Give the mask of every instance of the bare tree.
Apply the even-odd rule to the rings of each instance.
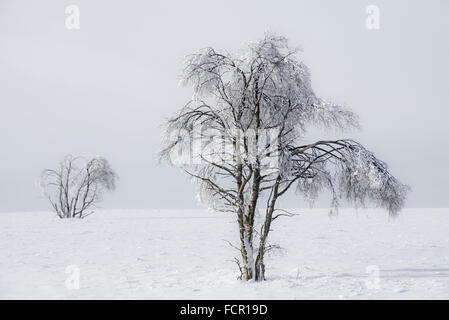
[[[39,179],[39,185],[44,195],[50,202],[53,208],[60,218],[83,218],[93,212],[92,210],[100,200],[104,191],[111,191],[115,189],[115,185],[116,175],[105,158],[101,157],[97,157],[88,161],[81,157],[73,157],[69,154],[60,163],[59,168],[55,170],[49,169],[43,170]]]
[[[365,205],[366,200],[386,209],[394,216],[403,206],[408,187],[402,184],[389,173],[387,165],[358,143],[350,139],[307,143],[305,137],[307,127],[313,126],[344,131],[353,128],[359,128],[358,117],[351,111],[317,97],[312,88],[308,68],[296,58],[297,49],[290,49],[286,38],[268,34],[263,39],[247,46],[245,51],[239,56],[218,52],[211,47],[186,57],[182,78],[184,84],[192,86],[194,95],[178,114],[167,122],[165,146],[160,155],[161,160],[184,169],[198,186],[198,197],[202,203],[215,210],[235,213],[239,230],[241,258],[237,260],[243,280],[265,280],[264,254],[275,247],[267,243],[271,224],[281,216],[292,216],[289,212],[277,207],[277,200],[294,186],[297,192],[313,200],[322,189],[328,188],[332,193],[332,206],[336,211],[340,199],[344,198],[353,202],[355,206]],[[265,213],[258,213],[261,205]]]

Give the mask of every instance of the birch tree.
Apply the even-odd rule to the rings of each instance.
[[[316,96],[312,88],[309,70],[297,57],[298,50],[289,47],[287,38],[267,33],[263,39],[247,45],[240,55],[234,55],[208,47],[186,57],[182,74],[182,83],[192,88],[193,96],[178,113],[167,121],[163,150],[159,153],[161,161],[183,169],[197,186],[199,201],[211,209],[235,214],[239,233],[239,249],[241,256],[237,261],[243,280],[265,280],[265,254],[274,247],[267,242],[271,226],[277,218],[293,215],[277,205],[278,200],[291,189],[309,199],[315,199],[321,190],[328,189],[332,193],[331,206],[336,213],[341,199],[347,199],[358,207],[368,203],[384,208],[394,217],[403,206],[408,188],[390,174],[387,164],[377,158],[361,144],[350,139],[308,141],[307,129],[312,126],[343,131],[359,127],[357,115],[343,107]]]
[[[50,169],[43,170],[38,181],[44,197],[48,199],[52,207],[60,218],[83,218],[93,212],[92,210],[101,199],[104,192],[115,190],[116,175],[105,158],[101,157],[97,157],[88,161],[81,157],[74,157],[68,154],[60,163],[59,167],[56,170]]]

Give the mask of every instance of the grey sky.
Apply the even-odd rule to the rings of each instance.
[[[231,51],[239,50],[244,43],[262,37],[266,29],[287,36],[292,45],[303,47],[302,59],[310,67],[314,89],[321,96],[346,105],[361,116],[363,131],[349,135],[361,142],[389,165],[393,174],[413,188],[408,201],[408,207],[449,207],[448,187],[449,139],[448,111],[449,37],[449,2],[443,0],[421,1],[209,1],[44,1],[26,1],[0,0],[0,211],[43,210],[50,209],[33,182],[43,168],[54,167],[65,154],[89,156],[104,155],[120,175],[117,190],[101,204],[106,208],[189,208],[196,207],[193,187],[180,170],[157,165],[156,155],[160,147],[161,125],[165,118],[173,114],[192,95],[188,89],[178,87],[178,74],[184,55],[208,45]],[[81,30],[67,30],[65,26],[65,7],[71,3],[80,7]],[[368,30],[365,26],[365,7],[371,3],[380,7],[380,30]],[[291,195],[284,203],[291,207],[305,204]]]

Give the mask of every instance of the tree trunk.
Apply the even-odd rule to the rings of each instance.
[[[248,247],[249,243],[247,239],[247,234],[244,222],[243,214],[243,210],[239,210],[238,224],[239,226],[239,232],[241,244],[241,248],[240,250],[242,258],[242,262],[241,275],[242,280],[249,281],[252,277],[252,270],[250,262],[251,258],[249,254],[252,255],[252,250]]]
[[[265,280],[265,273],[264,256],[266,248],[266,242],[268,238],[272,220],[272,216],[275,209],[276,202],[279,196],[278,191],[280,179],[278,176],[277,182],[273,185],[272,196],[268,207],[266,213],[264,224],[262,229],[262,233],[260,237],[260,242],[257,256],[255,262],[255,281],[261,281]]]

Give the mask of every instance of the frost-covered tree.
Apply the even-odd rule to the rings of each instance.
[[[42,193],[50,202],[53,208],[60,218],[83,218],[93,212],[92,210],[100,200],[104,191],[111,191],[115,189],[116,174],[111,168],[107,160],[102,157],[97,157],[88,161],[81,157],[73,157],[69,154],[60,163],[59,168],[55,170],[49,169],[43,170],[38,180]]]
[[[296,56],[297,50],[289,48],[287,41],[284,37],[267,34],[262,40],[249,44],[241,55],[237,56],[217,51],[209,47],[186,57],[182,77],[183,84],[193,87],[193,97],[177,114],[167,122],[165,145],[160,154],[161,160],[185,170],[198,186],[198,197],[201,202],[213,210],[236,213],[240,240],[239,249],[241,256],[237,261],[243,280],[265,280],[264,255],[273,247],[267,242],[271,224],[281,216],[291,216],[289,212],[277,207],[277,200],[293,188],[308,199],[314,199],[322,189],[330,189],[332,196],[332,209],[337,210],[340,199],[349,199],[356,206],[364,205],[368,201],[387,210],[392,215],[396,215],[404,204],[408,187],[402,184],[389,173],[387,165],[358,143],[350,139],[316,141],[311,143],[306,141],[306,129],[310,126],[315,126],[345,130],[359,127],[357,115],[342,107],[317,97],[312,89],[309,70]]]

